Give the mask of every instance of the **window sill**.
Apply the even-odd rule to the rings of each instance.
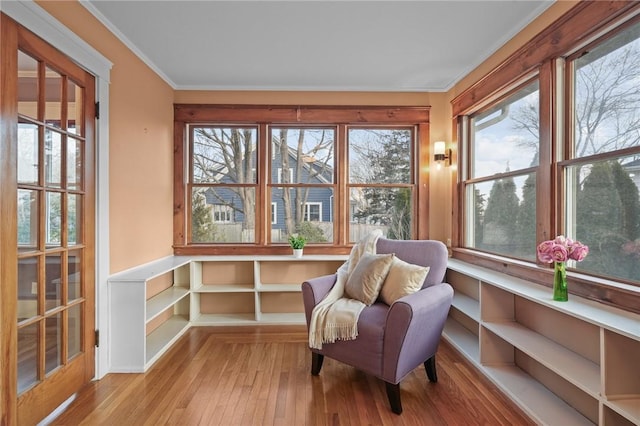
[[[625,283],[591,276],[574,271],[567,271],[569,293],[586,299],[634,313],[640,313],[640,287]],[[453,260],[485,268],[489,270],[522,279],[528,282],[551,288],[553,277],[553,270],[535,265],[531,263],[484,253],[480,253],[472,250],[458,248],[453,250]]]

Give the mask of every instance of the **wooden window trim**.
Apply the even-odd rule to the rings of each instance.
[[[640,2],[611,1],[607,2],[581,2],[536,36],[481,79],[452,100],[453,124],[454,133],[462,140],[464,125],[467,115],[500,98],[515,82],[522,81],[531,73],[540,72],[540,135],[541,141],[540,164],[551,164],[552,167],[540,167],[538,183],[550,188],[553,194],[547,196],[549,203],[538,203],[537,235],[539,240],[552,238],[562,226],[563,220],[561,165],[567,165],[556,153],[559,138],[569,136],[570,129],[558,128],[561,120],[567,121],[565,111],[557,111],[558,79],[563,67],[563,56],[570,55],[590,44],[607,32],[613,34],[616,30],[611,30],[614,25],[621,26],[640,14]],[[464,235],[464,210],[465,202],[462,183],[460,175],[453,191],[453,223],[457,225],[453,232],[453,257],[465,261],[550,287],[553,273],[550,268],[538,268],[535,264],[480,252],[462,247]],[[617,281],[606,280],[572,272],[569,277],[571,293],[632,312],[640,313],[640,294]],[[460,141],[458,150],[459,167],[466,162],[466,149]],[[556,158],[556,163],[551,163],[551,158]]]
[[[187,216],[188,206],[186,202],[187,174],[191,172],[185,165],[189,137],[188,132],[189,125],[223,124],[233,126],[258,125],[258,140],[267,140],[268,126],[311,126],[315,125],[336,127],[336,140],[346,140],[347,126],[413,126],[416,133],[414,154],[414,170],[415,181],[412,185],[416,190],[415,215],[415,238],[428,239],[428,177],[424,165],[428,164],[429,152],[429,107],[361,106],[231,105],[174,104],[174,254],[179,255],[208,254],[289,254],[290,248],[285,244],[269,245],[263,208],[269,187],[276,185],[268,182],[267,169],[268,161],[267,150],[258,159],[259,181],[266,182],[264,191],[260,191],[256,198],[257,207],[256,238],[254,244],[187,244]],[[335,217],[346,217],[349,203],[347,198],[348,180],[346,163],[347,159],[346,144],[337,143],[335,147],[336,181],[331,186],[336,189]],[[310,254],[348,254],[351,248],[348,238],[347,224],[339,220],[335,227],[335,243],[331,245],[308,246],[304,249]],[[338,192],[337,188],[345,188]]]

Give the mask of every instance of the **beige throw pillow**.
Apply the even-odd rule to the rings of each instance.
[[[390,305],[400,298],[416,292],[420,290],[428,273],[431,268],[408,263],[396,257],[393,260],[391,267],[380,291],[380,299],[387,304]]]
[[[355,268],[350,275],[345,286],[345,294],[350,298],[358,300],[367,305],[374,303],[378,297],[381,288],[386,278],[394,258],[394,254],[373,254],[365,253],[359,260]]]

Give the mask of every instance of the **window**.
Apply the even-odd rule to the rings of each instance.
[[[176,228],[174,245],[176,254],[205,253],[225,253],[228,245],[250,244],[269,254],[269,246],[286,245],[289,235],[296,233],[305,236],[309,244],[338,249],[330,252],[348,252],[347,246],[369,230],[380,229],[390,238],[426,238],[427,221],[416,220],[414,205],[427,205],[426,174],[419,175],[416,164],[421,147],[428,142],[428,108],[334,107],[235,107],[175,105],[176,124],[185,130],[176,137],[176,154],[184,164],[176,160],[175,177]]]
[[[314,221],[318,222],[322,221],[321,210],[322,212],[322,203],[316,202],[318,203],[314,203],[306,202],[304,210],[304,214],[303,216],[305,221],[310,222]]]
[[[571,119],[572,136],[565,161],[561,162],[565,187],[565,203],[567,207],[565,230],[590,247],[590,252],[585,260],[575,265],[578,269],[595,274],[640,282],[640,183],[638,172],[640,161],[640,36],[640,23],[636,23],[569,59],[566,78],[573,85]]]
[[[348,133],[349,149],[349,160],[350,242],[357,241],[374,229],[383,229],[385,235],[394,239],[410,239],[413,234],[414,202],[414,175],[412,149],[414,142],[414,128],[350,128]]]
[[[467,177],[464,181],[467,210],[468,214],[465,229],[465,246],[489,252],[535,261],[536,231],[536,180],[539,155],[539,93],[537,80],[518,89],[504,100],[470,116],[469,125],[469,159]]]
[[[292,183],[294,182],[294,178],[293,173],[294,169],[292,168],[283,169],[278,167],[277,172],[278,182],[276,183]]]
[[[212,205],[213,223],[228,223],[233,222],[233,208],[228,205],[221,205]]]
[[[334,197],[335,188],[334,184],[335,162],[335,127],[320,128],[316,127],[271,127],[270,132],[272,159],[271,165],[277,172],[277,182],[271,183],[271,200],[282,207],[284,217],[282,223],[271,228],[271,242],[282,243],[287,242],[288,236],[295,233],[304,235],[309,243],[329,243],[334,241],[333,227],[331,223],[319,224],[322,220],[320,206]]]
[[[190,241],[196,243],[243,243],[255,241],[256,167],[257,127],[207,126],[197,125],[189,127],[190,145],[190,182],[188,186],[191,196],[191,226]]]
[[[536,257],[535,247],[542,241],[561,234],[589,245],[590,253],[583,262],[569,262],[569,267],[584,274],[570,274],[570,291],[599,301],[607,294],[606,303],[638,311],[638,299],[619,291],[613,280],[640,286],[640,84],[640,17],[626,18],[623,12],[638,9],[630,4],[618,4],[619,9],[604,11],[598,2],[583,2],[501,65],[500,72],[491,74],[452,101],[453,112],[457,117],[460,145],[459,181],[455,222],[461,230],[456,239],[460,248],[454,250],[454,257],[488,266],[537,282],[548,278],[530,265],[537,263],[545,267]],[[567,25],[581,37],[557,39]],[[589,40],[589,44],[577,45],[575,40]],[[607,22],[608,29],[603,31],[602,22]]]

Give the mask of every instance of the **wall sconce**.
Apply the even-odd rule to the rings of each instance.
[[[440,169],[443,162],[446,166],[450,166],[452,161],[452,149],[446,149],[446,142],[442,141],[438,141],[434,143],[434,159],[437,164],[437,168]]]

